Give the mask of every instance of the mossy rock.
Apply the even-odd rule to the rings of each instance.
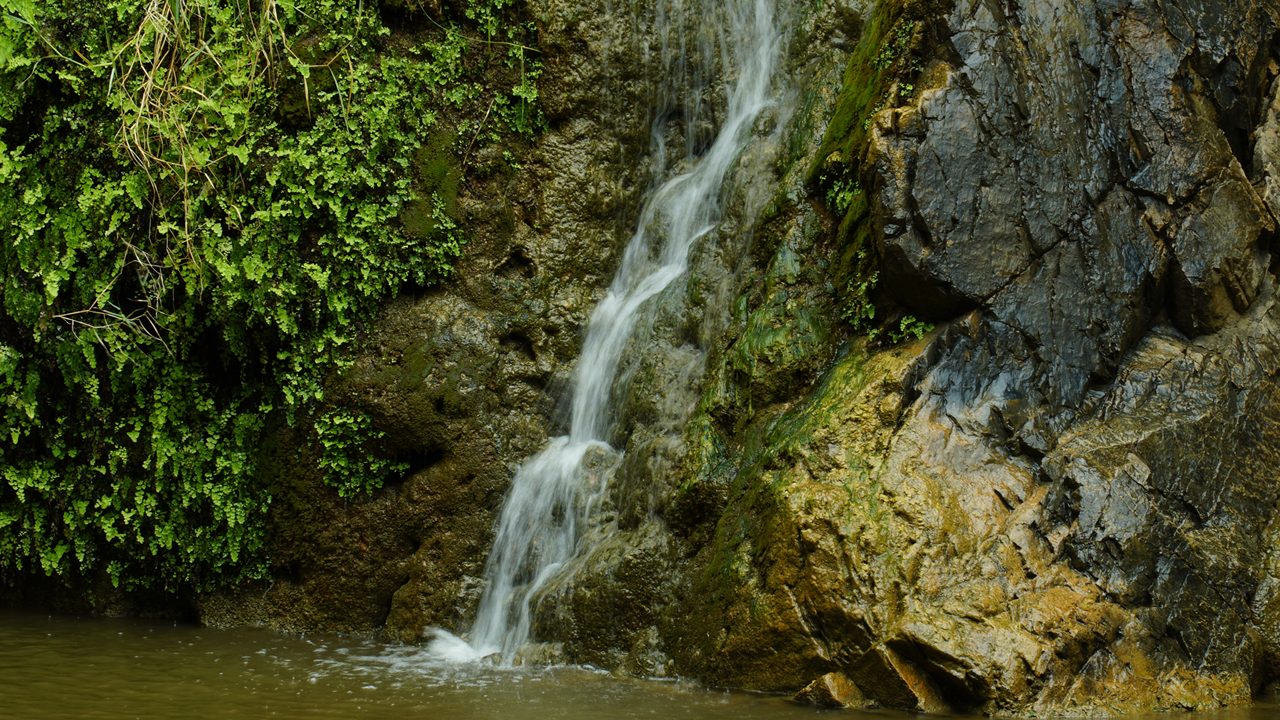
[[[454,129],[438,124],[429,135],[427,141],[414,153],[412,166],[414,197],[401,212],[400,219],[408,236],[418,240],[434,239],[443,229],[452,229],[460,220],[458,196],[463,173],[453,147],[457,136]]]

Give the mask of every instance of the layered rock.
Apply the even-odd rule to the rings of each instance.
[[[1280,389],[1280,306],[1275,295],[1275,236],[1280,209],[1280,4],[1224,0],[1093,2],[891,1],[806,3],[796,10],[787,70],[798,103],[765,119],[728,192],[726,222],[694,256],[689,281],[661,297],[653,323],[638,332],[617,400],[619,464],[602,463],[598,474],[613,490],[571,569],[542,595],[534,627],[549,656],[651,674],[689,674],[715,685],[792,692],[821,704],[1023,713],[1239,705],[1280,674]],[[496,509],[516,464],[543,443],[596,292],[608,281],[646,173],[648,87],[636,78],[652,52],[628,40],[644,22],[607,15],[601,2],[533,2],[547,56],[545,97],[553,128],[524,172],[474,183],[461,197],[477,236],[453,286],[391,306],[334,396],[372,416],[390,448],[418,465],[405,481],[357,503],[329,500],[306,465],[279,464],[286,495],[277,513],[278,576],[271,588],[205,602],[207,621],[264,621],[284,627],[387,628],[392,636],[414,640],[429,623],[465,628]],[[862,316],[872,299],[882,319],[912,313],[938,325],[929,335],[894,347],[859,336],[841,317]],[[842,178],[840,202],[821,202],[817,176]],[[699,114],[666,102],[673,123]],[[700,89],[709,105],[721,90],[713,81]],[[831,143],[827,124],[852,138]]]
[[[739,399],[782,369],[727,361],[709,390],[701,453],[690,466],[693,486],[720,487],[726,500],[709,541],[689,535],[698,549],[668,631],[681,665],[719,684],[793,691],[833,672],[852,682],[869,702],[888,706],[996,711],[1120,711],[1242,703],[1275,673],[1275,464],[1280,451],[1277,338],[1280,322],[1274,299],[1274,134],[1276,5],[1243,3],[998,3],[961,1],[941,14],[914,18],[939,45],[925,51],[916,86],[870,116],[861,178],[880,255],[881,288],[890,298],[941,325],[930,338],[886,353],[855,343],[815,384],[760,405]],[[783,332],[811,326],[805,313],[773,309],[757,292],[755,313]],[[754,320],[730,329],[739,348],[754,346]]]

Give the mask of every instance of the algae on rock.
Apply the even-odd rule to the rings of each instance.
[[[1270,2],[1011,3],[882,1],[798,7],[787,62],[797,109],[767,116],[730,192],[727,224],[694,255],[686,285],[662,297],[652,327],[642,328],[617,397],[619,436],[629,440],[623,463],[600,470],[612,493],[572,572],[544,592],[534,623],[547,655],[647,675],[689,674],[714,685],[797,692],[817,702],[1010,713],[1107,712],[1245,704],[1259,687],[1280,678],[1280,535],[1274,474],[1280,450],[1280,320],[1274,280],[1280,169],[1280,7]],[[549,131],[524,177],[505,187],[461,187],[458,202],[471,221],[501,215],[470,253],[457,286],[393,305],[373,331],[374,347],[343,382],[344,401],[370,412],[392,445],[425,461],[416,474],[378,498],[413,520],[371,570],[391,635],[413,640],[425,625],[463,623],[496,506],[515,462],[542,443],[590,304],[616,259],[621,222],[644,182],[645,86],[629,69],[646,65],[646,51],[626,41],[632,21],[606,15],[603,2],[536,2],[545,48]],[[939,324],[935,332],[891,347],[864,338],[871,312],[884,324],[911,312]],[[296,569],[318,583],[347,555],[327,549]],[[356,505],[325,510],[347,521],[369,511]]]
[[[933,5],[909,32],[911,4],[879,3],[865,24],[861,56],[912,48],[911,87],[882,105],[874,63],[850,71],[829,132],[833,137],[809,167],[827,198],[851,177],[868,203],[845,196],[833,255],[871,241],[881,298],[946,324],[922,342],[890,350],[869,349],[838,332],[803,355],[837,357],[817,382],[788,384],[775,396],[757,384],[775,370],[771,338],[805,337],[815,306],[770,308],[770,277],[791,252],[786,230],[759,237],[777,256],[758,265],[759,288],[746,291],[744,318],[727,332],[722,370],[712,374],[693,435],[679,509],[695,557],[682,577],[691,599],[668,616],[678,665],[717,684],[797,690],[832,673],[854,684],[865,702],[901,707],[1009,712],[1122,711],[1244,703],[1258,684],[1274,676],[1274,541],[1274,456],[1280,445],[1271,257],[1276,220],[1266,204],[1275,163],[1244,162],[1272,151],[1263,94],[1275,83],[1278,7],[1223,3],[1212,14],[1170,14],[1143,2],[1116,17],[1087,2],[1066,9],[1021,2],[1009,7],[976,1]],[[1224,122],[1227,107],[1247,113],[1239,126]],[[879,380],[870,385],[846,368],[854,363]],[[858,398],[830,416],[832,396]],[[930,38],[933,44],[893,43],[898,35]]]

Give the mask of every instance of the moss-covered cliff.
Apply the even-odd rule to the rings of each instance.
[[[541,595],[533,621],[541,655],[651,675],[690,675],[715,685],[793,692],[827,703],[1008,713],[1103,712],[1242,704],[1280,678],[1280,389],[1280,312],[1275,295],[1280,179],[1280,4],[1157,0],[1071,3],[973,0],[830,0],[787,6],[786,101],[765,113],[725,189],[726,217],[695,252],[686,282],[655,299],[653,318],[636,332],[615,397],[618,465],[592,469],[611,491],[569,572]],[[402,464],[384,488],[342,499],[328,487],[314,421],[263,423],[255,478],[275,496],[265,523],[265,581],[197,597],[204,622],[375,631],[414,642],[429,624],[466,630],[495,516],[514,468],[557,430],[558,408],[590,309],[610,276],[657,158],[645,155],[651,132],[673,140],[710,136],[692,105],[724,100],[715,57],[691,58],[699,84],[684,101],[655,97],[650,78],[669,71],[647,39],[657,4],[530,0],[522,9],[537,32],[545,129],[515,164],[502,142],[469,144],[460,174],[439,158],[454,132],[426,131],[404,167],[412,187],[428,188],[471,240],[450,281],[383,303],[343,371],[324,376],[329,425],[376,434],[375,456]],[[432,238],[431,206],[410,203],[398,217],[410,237]],[[408,3],[395,18],[456,15],[461,7]],[[381,52],[397,56],[409,40],[395,33]]]
[[[388,448],[365,417],[325,400],[327,378],[343,368],[371,313],[397,293],[418,292],[448,276],[468,237],[457,189],[463,175],[515,173],[516,157],[540,124],[535,82],[540,66],[524,8],[502,0],[453,3],[444,8],[395,3],[106,0],[88,3],[6,1],[0,11],[0,422],[0,581],[20,593],[46,575],[59,584],[187,596],[195,591],[264,575],[267,511],[276,488],[263,461],[274,447],[262,439],[282,426],[333,493],[359,494],[402,472],[417,453]]]

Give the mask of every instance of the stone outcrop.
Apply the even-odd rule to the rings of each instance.
[[[794,693],[812,704],[1017,713],[1089,713],[1241,704],[1280,675],[1280,321],[1275,252],[1280,203],[1280,3],[1239,0],[1100,0],[1068,4],[1028,0],[840,0],[797,7],[786,72],[798,102],[766,117],[727,194],[726,222],[693,257],[688,282],[659,298],[655,320],[637,334],[616,402],[620,463],[599,469],[612,492],[570,573],[547,588],[534,614],[539,654],[649,675],[688,674],[714,685]],[[543,93],[552,127],[523,173],[504,176],[499,164],[459,196],[476,238],[453,286],[397,301],[371,331],[368,348],[332,395],[368,415],[415,472],[369,499],[347,503],[326,496],[307,464],[281,462],[273,585],[203,603],[207,622],[263,622],[289,628],[387,629],[389,636],[413,641],[430,623],[465,629],[496,510],[516,464],[555,431],[556,406],[594,299],[609,278],[646,176],[649,95],[635,68],[652,62],[652,50],[631,42],[643,21],[607,16],[595,0],[532,2],[547,56]],[[937,329],[897,345],[867,338],[844,321],[872,304],[889,329],[908,312]]]
[[[913,89],[870,115],[861,172],[885,298],[939,324],[932,336],[887,352],[855,342],[808,389],[743,403],[741,397],[797,361],[741,372],[739,361],[727,360],[710,385],[705,424],[690,431],[715,452],[692,455],[691,480],[724,498],[710,538],[690,533],[696,551],[668,629],[678,664],[718,684],[792,691],[835,673],[850,680],[870,704],[931,710],[1098,712],[1243,704],[1278,672],[1275,652],[1276,462],[1280,460],[1279,317],[1274,295],[1276,38],[1280,7],[1272,3],[995,3],[962,0],[938,13],[912,16],[909,2],[899,25],[927,41]],[[771,309],[769,296],[753,293],[755,319],[731,327],[729,357],[751,345],[755,324],[795,330],[811,326],[803,312]],[[759,276],[774,279],[782,249]]]

